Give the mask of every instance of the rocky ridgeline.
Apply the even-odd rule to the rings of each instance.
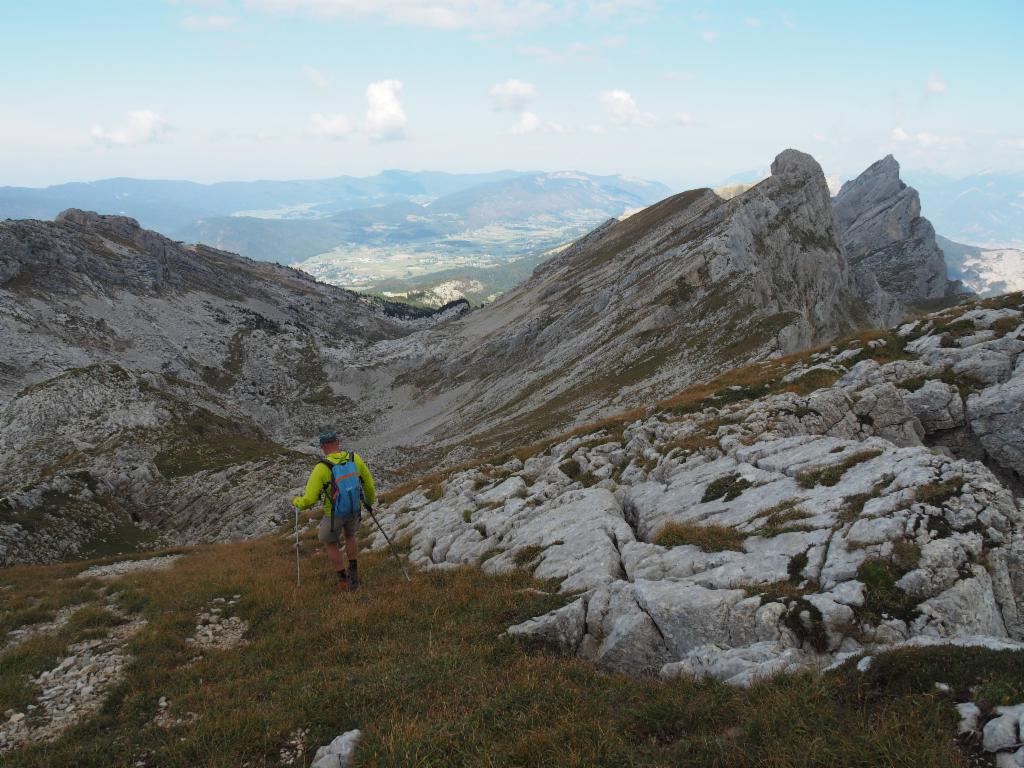
[[[856,339],[798,358],[760,364],[721,378],[714,386],[686,393],[647,418],[574,436],[525,458],[465,470],[409,493],[379,512],[387,531],[411,548],[411,561],[427,569],[478,566],[489,573],[525,567],[572,599],[563,608],[508,629],[511,636],[544,640],[613,670],[636,674],[711,676],[741,685],[782,670],[824,666],[876,647],[891,647],[922,638],[993,638],[1024,649],[1024,515],[1019,496],[1024,468],[1024,296],[949,309],[869,339]]]

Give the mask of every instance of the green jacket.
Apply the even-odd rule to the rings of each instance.
[[[324,516],[329,516],[331,512],[330,499],[329,494],[325,493],[332,481],[332,473],[324,464],[318,462],[311,472],[307,481],[304,494],[293,498],[292,504],[300,509],[306,509],[313,506],[323,497]],[[376,500],[374,481],[369,470],[359,455],[352,454],[361,481],[364,499],[367,505],[372,506]],[[349,453],[345,451],[327,454],[326,460],[334,464],[341,464],[349,461]]]

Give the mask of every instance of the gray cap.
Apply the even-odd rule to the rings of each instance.
[[[322,445],[337,441],[338,440],[338,436],[337,432],[332,431],[328,431],[320,434],[319,439],[319,443]]]

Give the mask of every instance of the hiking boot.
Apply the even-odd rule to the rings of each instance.
[[[345,592],[350,591],[349,582],[349,578],[346,572],[342,571],[337,574],[336,592]]]

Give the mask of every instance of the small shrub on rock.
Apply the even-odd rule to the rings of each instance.
[[[754,486],[751,482],[737,474],[733,474],[718,478],[710,483],[706,488],[701,500],[704,503],[721,498],[727,501],[735,499],[745,490]]]
[[[916,607],[916,601],[895,584],[908,571],[912,569],[895,558],[881,558],[877,557],[865,560],[858,569],[857,575],[859,580],[865,584],[865,596],[864,605],[858,610],[862,618],[876,624],[887,616],[910,622],[920,613]]]
[[[519,567],[525,567],[534,562],[544,552],[545,547],[538,545],[530,545],[521,549],[513,555],[513,561]]]
[[[936,507],[940,506],[954,496],[960,493],[964,483],[963,477],[955,476],[945,481],[921,486],[916,489],[916,500],[921,503]]]

